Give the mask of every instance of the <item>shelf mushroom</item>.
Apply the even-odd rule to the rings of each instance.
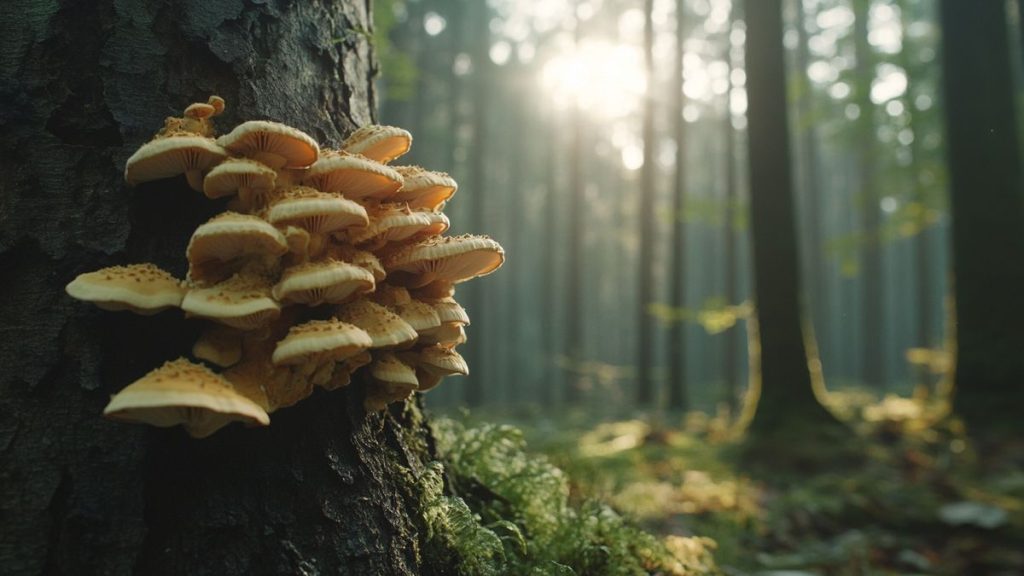
[[[346,139],[342,145],[342,149],[348,152],[361,155],[371,159],[385,164],[403,155],[411,148],[412,136],[408,131],[397,127],[376,125],[369,125],[358,129]]]
[[[256,216],[227,212],[216,216],[198,227],[193,234],[186,250],[186,256],[189,262],[189,279],[198,282],[216,282],[224,279],[241,268],[244,260],[268,259],[273,263],[288,250],[288,244],[284,235],[272,225]]]
[[[414,245],[408,246],[390,255],[382,262],[388,274],[389,281],[412,288],[418,288],[439,280],[447,281],[453,284],[489,274],[501,266],[504,260],[504,251],[498,243],[485,236],[462,235],[453,237],[435,238]]]
[[[395,168],[403,178],[403,185],[390,199],[394,202],[406,202],[411,209],[422,209],[433,211],[440,209],[456,192],[458,188],[456,181],[445,173],[428,171],[418,166],[404,166]]]
[[[254,159],[273,169],[306,167],[316,162],[319,155],[319,147],[315,140],[301,130],[279,123],[267,121],[247,121],[237,126],[230,132],[217,139],[218,144],[232,153]]]
[[[105,310],[115,311],[126,310],[143,315],[151,315],[166,309],[180,306],[186,291],[180,281],[167,272],[150,263],[144,263],[125,266],[114,266],[80,275],[66,286],[66,292],[75,299],[91,302]]]
[[[358,201],[383,200],[391,196],[401,188],[403,182],[401,174],[388,166],[360,155],[337,151],[326,152],[308,171],[304,179],[305,183],[324,192],[342,194],[347,198]]]
[[[141,183],[168,178],[184,174],[191,188],[202,192],[204,173],[212,167],[227,158],[227,151],[210,138],[186,132],[171,134],[154,139],[140,147],[127,161],[124,176],[127,183],[133,186]]]

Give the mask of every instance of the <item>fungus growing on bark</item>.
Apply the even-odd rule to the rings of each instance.
[[[117,311],[126,310],[143,315],[150,315],[172,307],[179,307],[186,292],[180,281],[167,272],[149,263],[124,266],[115,266],[80,275],[66,286],[66,292],[75,299],[91,302],[105,310]]]
[[[198,438],[206,437],[233,421],[239,421],[252,425],[269,425],[269,416],[259,405],[237,392],[228,380],[206,368],[183,359],[166,363],[128,386],[112,398],[104,410],[104,416],[117,420],[145,423],[160,427],[167,427],[181,424],[191,436]]]
[[[187,317],[209,321],[192,348],[192,355],[224,370],[222,377],[204,366],[180,360],[167,364],[116,394],[104,413],[112,418],[168,426],[181,424],[195,437],[207,436],[231,420],[266,425],[269,413],[301,401],[319,387],[331,392],[355,380],[365,384],[365,408],[376,411],[436,385],[446,375],[468,373],[468,366],[453,348],[464,341],[469,317],[453,298],[454,284],[494,271],[505,259],[501,247],[488,237],[442,237],[450,223],[440,209],[458,187],[449,176],[415,167],[392,168],[384,164],[408,151],[412,136],[400,128],[376,126],[360,129],[342,144],[343,151],[321,151],[317,142],[299,130],[273,122],[250,120],[214,141],[212,119],[223,111],[224,100],[212,96],[208,102],[189,105],[181,118],[168,118],[161,132],[129,158],[124,175],[129,184],[186,174],[190,186],[212,199],[239,195],[227,205],[233,209],[197,227],[184,253],[189,265],[189,281],[183,283],[151,264],[114,267],[80,275],[66,287],[70,295],[108,309],[148,314],[179,306]]]
[[[386,164],[406,153],[411,148],[412,136],[408,131],[397,127],[373,125],[360,128],[347,138],[342,145],[342,149],[348,152],[361,155],[376,161]]]

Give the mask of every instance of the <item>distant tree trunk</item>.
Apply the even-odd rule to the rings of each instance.
[[[579,366],[582,361],[583,333],[583,298],[582,285],[584,252],[583,243],[583,214],[585,206],[581,156],[582,152],[581,134],[582,130],[582,116],[578,101],[574,101],[569,114],[569,131],[570,141],[568,147],[569,193],[568,225],[569,251],[564,301],[566,310],[566,341],[565,348],[567,364],[565,374],[565,399],[570,404],[578,402],[581,398]]]
[[[755,290],[760,338],[760,365],[761,383],[757,409],[748,429],[748,443],[772,443],[779,450],[793,452],[801,448],[794,440],[806,443],[811,435],[819,437],[838,423],[818,401],[813,390],[801,326],[799,270],[791,171],[781,9],[781,0],[749,0],[746,5],[747,37],[746,46],[751,217],[754,253]]]
[[[737,208],[737,190],[735,132],[732,121],[731,101],[733,92],[732,75],[733,65],[732,60],[731,39],[727,39],[725,58],[728,68],[729,83],[725,98],[726,104],[722,133],[725,144],[725,175],[725,212],[723,229],[725,234],[724,255],[726,269],[725,276],[725,296],[730,305],[738,305],[738,286],[737,277],[738,269],[736,220]],[[725,335],[724,373],[726,402],[732,414],[736,414],[739,400],[739,360],[738,349],[740,340],[739,323],[727,331]],[[737,9],[735,3],[731,8],[727,30],[727,38],[731,37]]]
[[[448,63],[448,93],[447,102],[448,128],[446,136],[447,152],[445,156],[447,173],[455,173],[458,162],[459,150],[462,144],[458,136],[461,126],[460,108],[462,100],[463,86],[460,75],[456,73],[456,63],[463,47],[464,36],[463,15],[463,6],[461,0],[450,0],[452,8],[448,15],[450,61]]]
[[[953,409],[965,420],[969,432],[986,441],[1011,432],[1017,439],[1024,430],[1024,340],[1024,254],[1024,211],[1021,204],[1021,181],[1006,16],[1002,2],[968,3],[945,0],[939,4],[944,41],[943,58],[952,208],[956,315],[957,362]]]
[[[637,390],[636,404],[644,407],[653,405],[656,400],[655,386],[651,376],[651,370],[654,357],[653,322],[647,308],[654,300],[654,273],[653,266],[655,234],[655,167],[654,98],[653,89],[648,89],[644,95],[642,136],[643,142],[643,164],[641,172],[639,203],[640,241],[638,287]],[[653,85],[654,71],[653,51],[654,35],[652,13],[654,0],[644,0],[644,66],[649,85]]]
[[[306,130],[324,145],[336,145],[356,126],[373,122],[375,62],[365,32],[372,25],[364,2],[172,3],[157,1],[42,4],[25,0],[8,6],[0,30],[5,56],[0,61],[2,125],[0,199],[0,260],[3,264],[0,355],[0,561],[4,574],[360,574],[400,575],[448,573],[445,566],[430,565],[422,552],[426,536],[414,481],[431,455],[431,433],[412,408],[367,416],[362,409],[362,384],[315,397],[274,414],[270,428],[257,430],[234,425],[205,440],[189,440],[182,431],[113,423],[99,417],[111,394],[166,360],[187,354],[198,328],[171,311],[150,317],[100,311],[66,297],[64,287],[76,274],[119,263],[150,261],[184,276],[184,248],[195,226],[223,208],[173,181],[127,189],[121,172],[127,157],[185,105],[218,93],[229,103],[220,128],[248,119],[275,119]]]
[[[565,379],[556,368],[561,341],[557,336],[556,326],[550,325],[558,315],[558,246],[565,242],[559,233],[561,229],[560,223],[558,180],[558,152],[561,143],[558,137],[558,131],[553,122],[548,121],[546,129],[546,137],[541,145],[547,148],[544,160],[544,185],[545,189],[543,227],[543,239],[546,247],[541,256],[543,280],[537,283],[535,297],[542,307],[543,319],[541,335],[543,365],[540,400],[547,406],[553,406],[559,401],[558,386],[559,379]]]
[[[874,107],[870,95],[871,86],[874,75],[874,63],[868,38],[868,17],[871,0],[853,0],[855,19],[853,31],[856,63],[855,101],[860,112],[855,128],[856,136],[856,150],[863,215],[862,226],[863,242],[861,246],[861,273],[863,281],[863,328],[862,335],[864,350],[862,369],[863,383],[872,388],[883,388],[885,384],[883,296],[880,217],[877,165],[875,160]]]
[[[673,309],[683,309],[686,304],[685,290],[686,254],[685,231],[686,159],[684,106],[685,100],[683,71],[686,17],[684,0],[678,0],[676,4],[676,51],[673,74],[672,114],[676,147],[673,203],[672,208],[673,221],[671,248],[670,287],[670,304]],[[668,405],[670,409],[681,411],[689,408],[686,379],[686,339],[687,323],[675,321],[671,326],[668,339],[669,374],[668,387]]]
[[[470,205],[470,219],[475,233],[486,219],[487,176],[488,132],[491,111],[490,102],[491,63],[489,54],[490,46],[490,8],[487,2],[474,3],[476,9],[472,53],[472,123],[473,135],[469,161],[469,186],[460,199]],[[466,344],[466,358],[470,365],[479,367],[467,378],[464,399],[467,405],[475,407],[483,404],[487,369],[484,364],[490,361],[486,348],[480,340],[474,340],[471,333]],[[489,325],[496,317],[488,306],[489,302],[479,284],[470,285],[463,289],[467,296],[467,310],[474,318],[474,329],[480,333],[487,331]]]
[[[511,64],[508,73],[507,92],[509,96],[506,100],[509,120],[508,139],[511,150],[507,155],[508,187],[506,194],[508,209],[504,219],[507,223],[504,241],[510,258],[529,258],[522,250],[524,199],[525,192],[524,177],[527,170],[525,153],[526,146],[524,135],[530,133],[529,117],[522,105],[526,100],[522,86],[526,79],[517,64]],[[492,344],[501,348],[502,355],[506,360],[501,377],[508,392],[510,403],[523,402],[525,391],[521,385],[524,373],[521,362],[521,338],[523,319],[520,313],[521,292],[519,278],[521,273],[530,269],[525,267],[510,267],[505,276],[506,287],[502,318],[505,338],[494,338]]]

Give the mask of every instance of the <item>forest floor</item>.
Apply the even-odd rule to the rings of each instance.
[[[955,423],[935,424],[932,411],[915,400],[891,396],[876,402],[861,394],[833,395],[833,408],[852,428],[851,441],[863,446],[865,462],[839,472],[809,473],[746,469],[738,459],[737,444],[729,439],[726,415],[713,418],[694,413],[674,419],[639,414],[636,418],[598,421],[582,412],[555,417],[486,414],[462,415],[459,420],[500,421],[523,429],[530,451],[541,452],[569,475],[572,500],[600,499],[658,536],[705,536],[716,541],[715,562],[727,575],[800,576],[815,574],[849,576],[873,574],[996,575],[1024,574],[1024,448],[1018,443],[983,463]]]

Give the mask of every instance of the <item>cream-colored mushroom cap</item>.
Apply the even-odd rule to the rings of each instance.
[[[255,275],[235,274],[234,276],[209,288],[193,288],[184,297],[181,307],[188,315],[210,319],[226,325],[245,330],[252,330],[266,325],[280,315],[280,306],[271,296],[271,286],[266,279]]]
[[[217,139],[217,143],[233,153],[254,159],[274,169],[286,168],[298,168],[308,166],[316,162],[319,154],[319,147],[315,140],[307,134],[295,128],[279,123],[267,121],[247,121],[237,126],[229,133]]]
[[[440,207],[454,195],[458,187],[456,181],[445,173],[429,171],[417,166],[394,167],[403,176],[403,187],[389,199],[393,201],[407,203],[411,209],[423,209],[433,211]]]
[[[280,281],[273,289],[273,296],[281,302],[314,305],[325,303],[341,303],[374,289],[375,281],[372,273],[363,267],[332,259],[323,261],[311,262],[294,266],[285,270]]]
[[[464,235],[454,237],[436,238],[406,247],[389,255],[382,263],[388,274],[389,281],[412,288],[420,287],[435,281],[440,280],[457,283],[488,274],[500,267],[504,260],[504,251],[498,243],[488,237]]]
[[[438,345],[449,348],[456,346],[465,342],[467,338],[465,330],[462,323],[454,322],[444,322],[439,327],[424,331],[420,336],[419,343],[426,345]]]
[[[335,319],[315,320],[291,328],[286,337],[277,344],[272,357],[274,364],[287,365],[311,362],[339,362],[366,350],[373,344],[370,336],[363,330],[351,324]]]
[[[415,374],[415,370],[410,366],[402,361],[392,352],[376,352],[370,366],[370,372],[373,379],[380,383],[409,387],[415,389],[418,385]]]
[[[350,229],[349,234],[350,240],[357,245],[369,244],[382,245],[387,242],[400,242],[416,235],[435,226],[434,220],[427,213],[411,211],[404,205],[387,205],[373,214],[368,226]]]
[[[360,154],[366,157],[385,164],[403,155],[411,148],[412,136],[408,131],[397,127],[376,125],[370,125],[358,129],[343,142],[342,149],[348,152]]]
[[[93,272],[82,274],[66,286],[66,292],[75,299],[91,302],[103,309],[115,311],[125,310],[144,315],[151,315],[168,308],[179,306],[186,292],[180,281],[167,272],[150,263],[134,264],[134,265],[109,267]]]
[[[212,169],[205,177],[203,183],[203,193],[210,198],[218,198],[239,193],[242,201],[247,203],[251,202],[254,196],[267,193],[274,188],[277,176],[274,170],[254,160],[242,158],[229,158]]]
[[[339,194],[353,200],[383,200],[394,194],[402,185],[402,177],[397,171],[381,163],[359,155],[342,152],[325,152],[315,164],[311,166],[304,179],[304,183],[325,192]]]
[[[192,236],[186,252],[190,264],[189,275],[192,280],[200,281],[218,278],[218,267],[222,267],[221,263],[248,256],[260,256],[279,257],[288,251],[288,244],[284,235],[276,228],[259,217],[231,212],[226,212],[214,217],[197,228]],[[227,275],[222,273],[220,277]]]
[[[336,315],[338,319],[358,326],[366,331],[373,341],[372,348],[383,348],[404,346],[413,343],[417,338],[416,330],[396,314],[385,307],[374,303],[366,299],[362,299],[336,308]]]
[[[385,306],[393,306],[410,302],[412,299],[407,289],[389,284],[377,284],[374,292],[369,296],[371,300],[378,304]]]
[[[437,313],[442,323],[453,322],[469,325],[470,319],[465,309],[457,302],[452,298],[448,297],[432,303],[434,309]]]
[[[373,275],[376,282],[379,283],[385,279],[386,275],[385,271],[378,258],[373,253],[366,251],[357,249],[347,244],[331,243],[327,249],[328,257],[348,262],[364,268],[370,271]]]
[[[104,416],[117,420],[145,423],[160,427],[166,427],[182,424],[190,435],[197,438],[206,437],[233,421],[239,421],[252,425],[269,425],[269,417],[264,409],[235,390],[231,383],[203,366],[181,359],[167,363],[133,383],[114,396],[104,410]]]
[[[424,302],[413,300],[402,304],[398,304],[391,307],[398,315],[419,333],[432,329],[437,328],[442,324],[438,314],[432,306]]]
[[[427,347],[419,351],[417,366],[434,373],[445,376],[454,375],[469,375],[469,368],[464,358],[453,348],[436,345]]]
[[[294,226],[300,227],[312,233],[328,233],[354,226],[365,226],[368,222],[368,216],[365,208],[355,202],[336,195],[318,191],[310,187],[301,186],[292,188],[273,201],[265,215],[270,222],[279,227]]]
[[[127,161],[124,176],[129,186],[141,183],[185,174],[190,186],[197,191],[203,191],[203,172],[227,158],[227,151],[210,138],[187,133],[181,133],[155,139],[141,146]]]

